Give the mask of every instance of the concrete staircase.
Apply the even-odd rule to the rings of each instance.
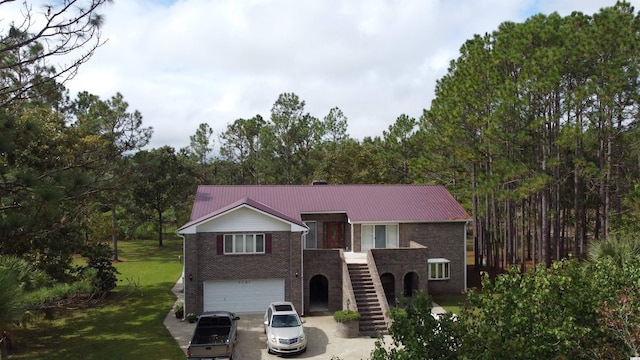
[[[359,263],[351,263],[347,264],[356,302],[357,307],[361,317],[359,328],[362,335],[372,336],[381,333],[386,333],[387,329],[384,317],[378,299],[371,275],[368,269],[368,265]]]

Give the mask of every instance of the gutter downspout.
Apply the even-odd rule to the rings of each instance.
[[[469,221],[465,221],[464,231],[464,235],[463,237],[464,241],[463,245],[464,263],[464,289],[462,289],[466,292],[468,288],[467,271],[467,242],[467,228]]]
[[[184,297],[186,295],[186,291],[185,270],[186,263],[185,258],[185,242],[186,242],[185,238],[182,234],[178,233],[176,234],[181,238],[183,243],[182,246],[182,272],[181,276],[182,280],[182,291]],[[186,302],[184,298],[183,299],[184,310],[183,313],[183,319],[181,320],[185,320],[186,314],[188,314],[186,307]]]
[[[305,303],[304,298],[305,300],[304,283],[304,247],[305,243],[304,242],[309,231],[307,230],[306,230],[302,232],[301,239],[301,267],[300,272],[301,290],[301,294],[302,312],[301,316],[305,316]]]
[[[347,219],[347,223],[349,224],[350,232],[350,244],[349,244],[351,253],[352,252],[354,252],[355,245],[354,232],[354,225],[348,217]]]

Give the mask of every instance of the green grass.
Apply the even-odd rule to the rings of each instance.
[[[184,354],[163,324],[164,319],[175,301],[175,296],[170,290],[181,274],[182,264],[177,260],[182,248],[181,240],[165,240],[161,249],[155,240],[140,240],[136,241],[119,242],[119,258],[122,262],[115,264],[120,274],[117,288],[103,303],[93,308],[81,309],[55,310],[52,320],[41,318],[28,323],[26,327],[12,330],[12,336],[16,351],[10,358],[15,359],[140,359],[185,359]],[[132,282],[137,283],[138,287],[132,293],[133,287]]]
[[[466,300],[466,295],[440,295],[432,297],[433,301],[442,307],[447,311],[456,314],[458,314],[460,310],[460,305]]]

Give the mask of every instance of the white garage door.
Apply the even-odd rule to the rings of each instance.
[[[204,311],[211,311],[222,310],[236,312],[264,312],[270,303],[274,301],[284,301],[284,279],[266,279],[254,280],[246,279],[244,280],[222,281],[209,281],[204,283]]]

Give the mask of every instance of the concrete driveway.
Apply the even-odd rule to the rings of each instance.
[[[363,360],[368,359],[371,352],[375,347],[376,338],[362,337],[346,339],[335,337],[336,324],[332,316],[308,316],[303,318],[305,330],[308,337],[307,352],[293,356],[286,355],[287,358],[312,359],[322,359],[327,360],[333,357],[338,357],[343,360]],[[242,360],[255,360],[278,359],[283,358],[280,356],[268,354],[266,347],[266,338],[262,321],[263,314],[238,314],[240,318],[238,325],[238,338],[234,352],[234,358]],[[195,325],[175,318],[172,310],[165,319],[165,325],[185,352]]]
[[[366,360],[375,347],[376,338],[364,337],[346,339],[335,336],[336,324],[332,316],[303,316],[305,331],[308,337],[307,352],[293,356],[285,356],[289,358],[310,359],[322,359],[327,360],[337,357],[342,360]],[[237,314],[240,318],[238,325],[238,340],[235,347],[234,356],[235,360],[253,360],[282,359],[280,356],[268,354],[266,346],[266,337],[263,324],[263,314]],[[164,319],[164,324],[186,354],[186,350],[196,325],[176,318],[174,313],[171,309]],[[172,290],[177,297],[177,302],[184,301],[181,279],[178,279]],[[391,340],[390,336],[384,336],[388,344]]]
[[[294,356],[301,359],[330,359],[335,356],[343,360],[352,359],[368,359],[371,352],[375,347],[375,338],[363,337],[347,339],[335,337],[336,324],[332,316],[308,316],[303,318],[305,330],[308,337],[307,352]],[[262,323],[262,315],[246,314],[248,315],[240,315],[238,334],[239,334],[235,357],[239,359],[279,359],[280,356],[267,354],[266,337]]]

